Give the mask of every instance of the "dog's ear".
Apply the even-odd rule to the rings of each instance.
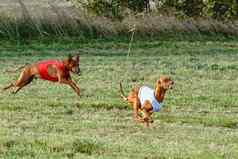
[[[80,56],[79,52],[76,56],[76,61],[79,61],[80,60]]]
[[[161,80],[159,78],[156,83],[156,84],[160,85],[158,84],[161,84]]]
[[[72,61],[72,55],[70,53],[68,56],[68,60],[69,62]]]

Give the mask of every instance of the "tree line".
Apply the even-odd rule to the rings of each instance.
[[[204,17],[213,18],[219,20],[238,19],[238,0],[67,0],[72,2],[76,7],[86,10],[89,12],[99,16],[103,16],[108,17],[114,19],[122,19],[129,14],[133,14],[144,13],[146,14],[155,13],[162,15],[172,15],[177,16],[182,18],[193,17],[197,18],[198,17]]]

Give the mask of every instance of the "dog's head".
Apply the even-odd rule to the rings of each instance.
[[[165,90],[172,89],[174,84],[174,81],[170,78],[166,76],[162,76],[157,80],[156,87],[158,87],[158,86],[164,89]]]
[[[67,68],[67,69],[76,74],[80,75],[80,66],[79,68],[80,57],[78,53],[75,57],[74,55],[74,57],[69,54],[67,59],[65,61],[66,63],[65,64]]]

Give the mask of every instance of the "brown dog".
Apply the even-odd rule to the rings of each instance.
[[[68,58],[61,61],[59,60],[46,60],[25,66],[23,70],[20,75],[19,79],[2,89],[6,90],[12,87],[17,87],[17,88],[13,93],[15,94],[25,86],[30,83],[31,83],[34,78],[36,77],[41,78],[41,79],[68,85],[76,92],[79,97],[80,93],[80,89],[72,79],[71,80],[70,72],[76,73],[76,74],[80,75],[79,60],[79,55],[75,56],[77,57],[73,57],[69,54]]]
[[[123,91],[122,89],[122,85],[120,82],[120,89],[121,97],[126,101],[133,106],[133,119],[138,122],[145,123],[148,128],[150,122],[151,124],[153,121],[151,116],[153,112],[158,112],[160,109],[165,96],[165,94],[168,89],[172,89],[172,87],[174,83],[170,78],[165,76],[161,76],[157,81],[155,86],[155,90],[145,86],[139,87],[138,86],[132,89],[132,90],[127,97],[125,96]],[[144,115],[143,119],[139,114],[140,111],[143,111]]]

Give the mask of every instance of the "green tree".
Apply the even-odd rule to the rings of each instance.
[[[203,8],[205,7],[205,3],[204,5],[203,0],[184,0],[183,4],[182,2],[181,10],[188,16],[193,17],[202,16],[203,14]]]
[[[238,14],[238,0],[206,0],[207,11],[207,15],[209,15],[214,18],[217,19],[230,19],[237,18]]]
[[[184,15],[191,17],[197,17],[201,16],[210,17],[221,20],[238,18],[238,0],[155,0],[158,5],[158,9],[161,13],[165,12],[171,14],[184,17]],[[108,17],[115,19],[122,19],[124,15],[124,11],[128,9],[132,12],[136,13],[140,12],[149,11],[149,0],[67,0],[73,2],[75,6],[80,7],[97,15]]]
[[[149,6],[149,0],[68,0],[66,1],[71,1],[76,7],[80,8],[85,9],[88,11],[97,15],[113,18],[117,18],[121,19],[123,15],[123,11],[127,9],[129,9],[133,12],[135,13],[142,12],[145,10],[149,11],[148,10]]]

